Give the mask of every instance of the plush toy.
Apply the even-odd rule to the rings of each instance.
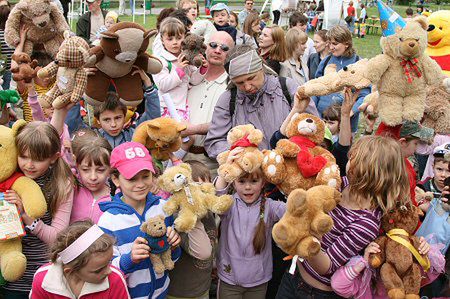
[[[83,67],[88,57],[89,46],[83,38],[76,36],[71,36],[69,30],[64,33],[65,40],[61,45],[56,57],[57,61],[51,63],[42,69],[39,70],[37,74],[39,78],[56,77],[56,84],[45,94],[39,98],[40,103],[43,108],[48,108],[52,107],[56,109],[62,108],[69,104],[78,102],[82,97],[85,91],[87,83],[87,75]]]
[[[184,55],[184,59],[188,61],[190,65],[198,67],[202,67],[203,61],[201,56],[205,57],[206,46],[204,43],[204,38],[195,34],[188,34],[182,43],[182,50],[181,54]]]
[[[136,106],[143,101],[143,97],[142,80],[138,74],[132,75],[136,68],[139,68],[150,74],[156,74],[160,72],[162,68],[161,62],[156,58],[147,54],[146,51],[148,47],[150,38],[158,33],[156,30],[145,31],[143,27],[135,23],[129,22],[119,22],[111,27],[109,30],[101,33],[100,45],[90,49],[90,56],[85,66],[91,67],[95,66],[98,70],[95,74],[89,77],[85,94],[87,102],[95,107],[106,101],[106,97],[111,81],[112,81],[121,100],[127,106]]]
[[[166,235],[167,229],[166,225],[164,221],[165,217],[161,215],[157,215],[159,216],[149,218],[142,224],[140,228],[143,232],[147,234],[146,239],[150,248],[150,259],[152,263],[154,270],[156,274],[163,274],[165,270],[171,270],[175,267],[171,257],[171,249]]]
[[[19,94],[16,90],[0,90],[0,105],[2,109],[4,108],[6,104],[10,103],[13,104],[17,103],[21,98]]]
[[[25,25],[29,28],[23,50],[27,54],[31,55],[33,49],[36,44],[42,44],[46,52],[54,58],[63,40],[63,34],[65,30],[70,30],[69,26],[64,18],[63,14],[52,0],[20,0],[13,8],[10,13],[5,26],[5,40],[12,48],[16,48],[20,41],[20,28]]]
[[[317,254],[321,248],[320,240],[324,234],[331,230],[333,226],[333,219],[327,214],[335,208],[341,197],[340,193],[334,188],[322,185],[313,187],[306,191],[302,189],[297,189],[291,192],[287,200],[286,212],[277,224],[274,225],[272,232],[273,239],[284,252],[292,256],[297,255],[302,258],[308,258]]]
[[[22,174],[17,172],[17,162],[18,152],[15,141],[15,138],[22,127],[26,125],[26,122],[22,120],[17,120],[11,129],[5,126],[0,126],[0,155],[2,162],[0,168],[0,192],[6,192],[6,190],[14,190],[22,200],[24,210],[29,217],[36,219],[41,218],[46,213],[47,207],[46,201],[40,187],[31,179],[26,177]],[[21,278],[25,271],[27,262],[25,256],[22,252],[22,245],[20,237],[11,239],[0,241],[0,271],[6,281],[15,281]]]
[[[166,169],[162,175],[158,179],[158,186],[163,190],[172,194],[163,208],[164,212],[168,215],[172,215],[178,211],[178,215],[175,221],[175,227],[178,232],[187,232],[193,229],[197,221],[202,218],[207,214],[208,210],[217,214],[222,214],[228,211],[234,202],[230,195],[215,196],[216,191],[214,185],[210,183],[197,184],[192,181],[192,172],[191,167],[187,164],[183,163]]]
[[[152,157],[159,160],[164,161],[170,159],[170,154],[180,149],[182,141],[181,140],[181,132],[187,129],[186,125],[178,122],[171,118],[161,117],[152,120],[146,121],[140,124],[136,129],[133,136],[133,141],[143,144],[150,152]]]
[[[442,69],[442,71],[445,75],[450,77],[450,10],[439,10],[432,13],[428,18],[428,46],[426,50],[426,53],[439,64]]]
[[[226,164],[230,151],[226,151],[218,155],[217,160],[219,164],[218,174],[225,179],[226,182],[230,183],[240,176],[244,173],[251,173],[260,167],[263,160],[263,154],[258,150],[258,146],[264,137],[263,133],[252,125],[248,124],[249,125],[242,125],[234,127],[228,133],[227,138],[231,150],[238,147],[243,148],[243,152],[239,153],[239,158],[230,164]]]
[[[209,43],[211,35],[216,32],[217,32],[217,30],[211,21],[207,20],[199,20],[195,21],[190,30],[191,33],[199,36],[204,37],[205,43]]]
[[[434,86],[427,88],[426,103],[424,117],[422,123],[426,127],[434,129],[437,134],[446,135],[450,134],[450,93],[443,87]]]
[[[11,57],[18,65],[12,68],[11,67],[12,77],[14,81],[23,81],[26,83],[30,83],[34,77],[36,77],[37,72],[35,69],[38,65],[37,59],[32,60],[28,54],[24,53],[14,54]]]
[[[421,279],[421,266],[426,272],[430,266],[428,258],[424,255],[418,254],[419,242],[419,238],[413,234],[419,222],[419,215],[423,215],[420,209],[409,203],[405,204],[399,203],[382,218],[381,227],[387,235],[378,237],[374,242],[380,246],[381,253],[369,255],[369,264],[374,268],[380,268],[381,279],[386,289],[389,298],[393,299],[402,298],[420,298],[419,294]]]
[[[269,151],[267,150],[263,151],[264,157],[262,165],[263,172],[268,182],[276,185],[286,195],[290,194],[294,189],[301,188],[307,190],[312,187],[318,185],[327,185],[339,189],[341,181],[339,169],[333,156],[330,152],[320,146],[324,138],[325,123],[319,118],[309,114],[303,113],[301,114],[294,114],[286,129],[286,136],[290,139],[283,139],[278,142],[275,150]]]

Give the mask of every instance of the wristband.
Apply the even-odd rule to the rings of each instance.
[[[26,230],[27,229],[31,232],[33,232],[35,229],[40,220],[41,219],[35,219],[32,224],[26,226]]]

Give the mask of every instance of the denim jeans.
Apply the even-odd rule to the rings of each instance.
[[[3,82],[2,86],[3,90],[7,90],[11,87],[10,86],[12,75],[11,71],[6,71],[3,75],[2,80],[3,78]]]

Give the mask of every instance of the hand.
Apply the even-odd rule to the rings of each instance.
[[[354,94],[351,89],[352,88],[346,87],[344,89],[344,100],[341,107],[341,117],[344,116],[351,117],[353,114],[352,108],[354,104],[358,98],[361,90],[357,90]]]
[[[146,244],[148,244],[147,240],[141,237],[137,237],[133,243],[131,250],[131,258],[132,262],[136,264],[149,257],[150,247]]]
[[[8,111],[9,118],[15,121],[16,120],[18,120],[18,117],[15,111],[10,107],[9,106]]]
[[[209,64],[208,62],[203,55],[200,55],[200,56],[202,60],[202,67],[204,68],[208,68]]]
[[[143,82],[145,87],[149,87],[152,86],[152,82],[151,80],[145,71],[140,68],[136,66],[132,66],[132,70],[133,68],[134,70],[131,75],[133,76],[136,74],[138,74]]]
[[[177,232],[172,228],[174,227],[169,226],[167,229],[166,235],[169,243],[172,247],[172,248],[176,247],[180,244],[181,240],[181,238]]]
[[[424,238],[425,237],[420,237],[419,240],[420,244],[418,250],[421,255],[427,255],[430,249],[430,245],[428,243]]]
[[[34,221],[34,219],[28,216],[25,211],[24,208],[22,201],[19,195],[13,190],[8,190],[4,193],[4,197],[7,202],[11,204],[15,204],[18,210],[25,225],[31,225]]]
[[[442,191],[440,200],[445,203],[449,202],[448,201],[448,198],[445,198],[447,197],[445,196],[450,194],[450,188],[449,186],[445,186]]]
[[[365,248],[364,255],[364,259],[367,261],[369,261],[369,258],[370,254],[374,254],[379,253],[381,252],[380,247],[377,243],[373,242],[372,242]]]
[[[177,63],[179,68],[184,68],[188,66],[189,64],[190,63],[186,60],[185,59],[185,54],[180,54],[177,59]]]
[[[195,135],[191,135],[187,138],[189,138],[188,141],[182,143],[181,148],[185,151],[187,152],[194,143],[196,138],[196,136]]]
[[[94,67],[90,67],[88,68],[84,68],[85,71],[88,77],[89,76],[95,75],[98,70],[98,69]]]
[[[20,27],[19,35],[20,37],[20,44],[23,45],[25,43],[29,29],[28,25],[24,24]]]
[[[306,110],[310,102],[310,98],[301,98],[296,92],[294,99],[294,105],[292,109],[292,110],[296,111],[294,112],[302,113]]]
[[[229,152],[227,159],[226,164],[230,164],[234,162],[239,156],[240,153],[244,151],[244,148],[238,147]]]

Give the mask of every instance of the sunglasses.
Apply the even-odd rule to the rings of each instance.
[[[228,46],[224,44],[220,44],[220,49],[225,52],[229,51],[229,46]],[[215,48],[219,47],[219,44],[215,42],[210,42],[209,45],[212,49],[217,49]]]

